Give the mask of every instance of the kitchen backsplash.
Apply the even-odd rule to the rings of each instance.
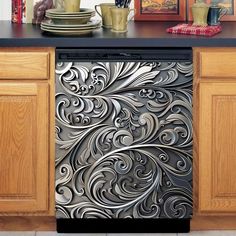
[[[10,20],[11,18],[11,0],[1,0],[0,3],[0,20]],[[115,1],[113,0],[81,0],[81,6],[83,7],[90,8],[94,8],[94,5],[101,3],[111,3]],[[132,0],[131,7],[132,8],[134,7],[133,0]]]

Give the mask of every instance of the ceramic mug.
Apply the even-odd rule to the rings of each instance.
[[[135,11],[133,10],[135,9],[123,8],[114,7],[110,9],[111,13],[112,21],[112,32],[121,32],[119,33],[127,32],[127,28],[128,22],[133,18],[132,16],[129,20],[128,17],[131,11]]]
[[[80,0],[64,0],[64,8],[65,12],[79,12],[80,10]]]
[[[110,9],[115,6],[115,4],[109,3],[102,3],[98,5],[95,5],[95,9],[98,14],[102,19],[102,24],[104,28],[111,28],[112,24],[111,12]],[[101,14],[98,9],[100,6]]]
[[[220,20],[223,16],[227,14],[228,10],[227,8],[223,7],[215,6],[211,6],[208,13],[208,17],[207,19],[208,25],[212,25],[213,26],[218,25],[220,24]]]

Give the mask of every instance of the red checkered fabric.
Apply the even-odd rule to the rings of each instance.
[[[176,34],[196,35],[198,35],[206,36],[210,37],[222,31],[222,29],[221,25],[215,26],[205,26],[207,27],[199,26],[194,26],[191,24],[179,24],[175,26],[167,29],[166,31],[169,33]]]

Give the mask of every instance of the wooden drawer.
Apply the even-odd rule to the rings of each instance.
[[[197,65],[198,65],[197,69],[198,77],[203,78],[210,78],[208,79],[217,78],[236,78],[236,49],[234,48],[222,48],[224,49],[215,48],[201,49],[203,48],[196,50],[197,54]]]
[[[37,51],[12,51],[1,50],[0,48],[0,79],[41,79],[45,80],[49,78],[50,74],[49,72],[50,64],[50,53],[46,51],[41,52]]]

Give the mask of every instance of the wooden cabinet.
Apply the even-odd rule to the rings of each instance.
[[[0,48],[0,148],[0,215],[52,215],[54,206],[53,181],[53,167],[54,157],[53,152],[54,141],[53,134],[54,126],[53,121],[54,117],[53,112],[54,92],[54,78],[53,73],[54,69],[54,51],[50,49],[39,49],[35,50],[31,49],[21,50],[16,51],[13,49],[8,52]],[[30,58],[34,55],[33,65],[27,64],[27,73],[22,71],[18,73],[19,69],[24,71],[24,63],[28,61],[26,58]],[[20,55],[24,55],[20,60],[20,56],[17,57],[17,71],[15,67],[16,64],[9,60],[4,60],[4,58],[11,58],[13,55]],[[40,63],[43,62],[43,65],[39,64],[37,72],[36,62]],[[5,53],[5,57],[1,56]],[[26,79],[23,78],[24,73]],[[32,77],[32,81],[28,79]]]
[[[48,114],[49,110],[48,97],[48,86],[46,83],[42,84],[32,83],[28,84],[20,83],[0,83],[0,133],[1,137],[0,148],[0,177],[1,181],[0,188],[0,206],[1,212],[44,212],[48,210],[48,199],[44,196],[48,196],[48,169],[49,165],[48,160],[48,144],[49,140],[48,133]]]
[[[199,90],[200,94],[199,99],[200,99],[199,106],[200,110],[199,119],[199,210],[203,212],[236,212],[236,142],[236,83],[227,82],[225,83],[201,83]]]
[[[198,70],[199,74],[199,78],[204,79],[214,79],[219,78],[217,79],[228,78],[236,78],[236,50],[234,49],[230,49],[230,50],[222,48],[215,49],[211,49],[207,48],[209,49],[202,49],[197,55]]]
[[[195,161],[195,165],[196,169],[194,177],[196,180],[195,190],[196,189],[197,212],[203,214],[212,214],[219,215],[236,214],[236,131],[236,82],[235,78],[236,74],[235,67],[236,69],[236,50],[231,48],[223,49],[209,49],[196,49],[194,54],[196,59],[195,72],[195,110],[194,121],[196,134],[195,145],[196,150]]]
[[[54,76],[55,60],[54,49],[48,48],[0,48],[0,215],[5,216],[0,218],[0,230],[15,229],[33,230],[40,229],[39,224],[43,225],[42,230],[55,230],[54,217],[44,217],[54,215],[54,139],[54,95]],[[236,112],[236,48],[194,48],[194,170],[194,215],[191,228],[196,230],[203,229],[236,229]],[[4,217],[8,215],[17,217]],[[33,216],[44,216],[42,217],[30,217]],[[48,224],[50,228],[44,227]]]
[[[49,79],[50,71],[50,53],[47,51],[18,51],[2,51],[4,50],[0,51],[0,78],[3,79],[8,79],[12,80],[21,79],[27,79],[31,80],[40,79]]]

